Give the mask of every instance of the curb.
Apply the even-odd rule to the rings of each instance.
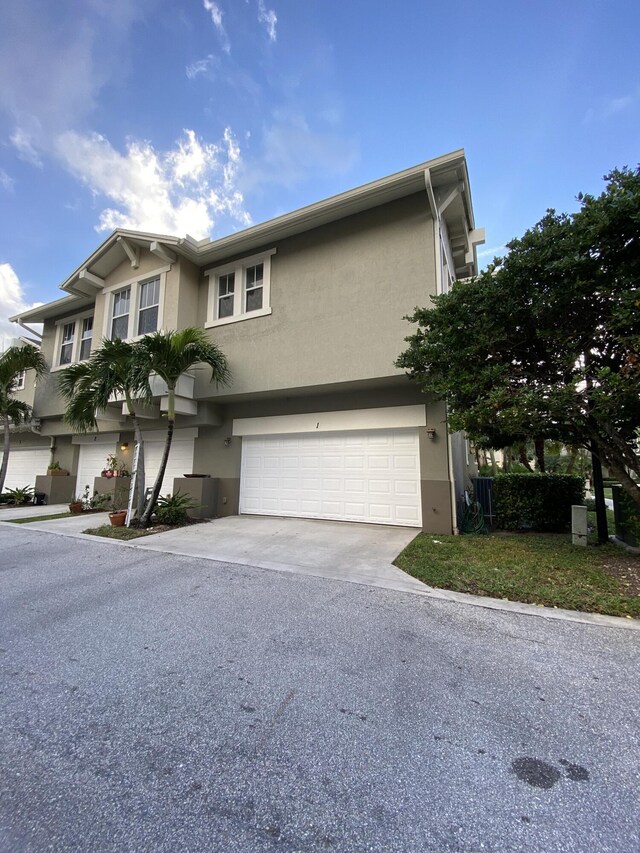
[[[479,596],[436,588],[423,584],[424,589],[407,589],[405,585],[396,582],[391,578],[387,582],[373,583],[365,579],[329,576],[311,571],[301,571],[293,564],[285,566],[270,564],[239,563],[184,551],[155,547],[147,542],[138,544],[134,541],[129,542],[81,533],[45,530],[34,526],[30,523],[24,523],[19,526],[36,532],[105,544],[114,544],[143,551],[152,551],[199,560],[206,560],[226,565],[239,565],[261,570],[300,575],[326,580],[351,583],[366,586],[372,589],[384,589],[412,595],[416,595],[446,603],[459,604],[557,621],[565,621],[595,626],[640,631],[640,620],[601,614],[594,614]],[[406,574],[407,578],[422,584],[422,582]],[[0,522],[0,525],[10,525],[11,521]],[[147,540],[152,537],[140,537]]]

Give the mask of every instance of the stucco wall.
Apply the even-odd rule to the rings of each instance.
[[[233,376],[232,394],[311,386],[389,376],[399,373],[393,364],[411,327],[403,318],[417,306],[426,304],[435,287],[432,228],[424,194],[418,194],[277,243],[277,253],[271,258],[271,315],[211,328],[210,335],[228,357]],[[197,396],[221,395],[200,376],[195,387]],[[199,315],[205,316],[208,287],[208,278],[201,285]]]

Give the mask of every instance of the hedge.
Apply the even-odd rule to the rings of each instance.
[[[581,477],[568,475],[550,474],[504,474],[496,477],[493,482],[492,493],[493,504],[497,527],[508,530],[528,529],[550,532],[563,532],[571,522],[571,506],[584,503],[584,483]]]

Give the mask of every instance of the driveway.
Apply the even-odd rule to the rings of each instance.
[[[230,563],[246,564],[263,568],[345,580],[352,582],[424,593],[427,587],[391,564],[394,559],[419,532],[413,528],[325,521],[319,520],[254,516],[229,516],[131,541],[131,547],[185,556],[204,557]],[[35,529],[86,538],[82,533],[85,529],[108,522],[106,515],[81,515],[73,517],[30,523]],[[7,515],[0,516],[0,521],[25,516],[7,511]],[[46,512],[65,511],[67,506],[46,508]]]
[[[86,541],[1,525],[0,534],[0,665],[2,672],[0,763],[0,848],[4,851],[70,850],[113,851],[385,851],[597,851],[627,853],[640,847],[639,661],[636,632],[481,609],[397,591]]]

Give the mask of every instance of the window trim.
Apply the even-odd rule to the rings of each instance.
[[[15,381],[15,386],[14,391],[20,391],[25,390],[26,380],[26,370],[18,371]]]
[[[140,306],[141,285],[159,278],[158,314],[157,330],[162,329],[164,316],[164,298],[166,283],[166,274],[171,269],[171,265],[155,269],[131,279],[104,288],[102,292],[105,297],[105,306],[103,324],[103,337],[110,340],[113,317],[114,294],[130,288],[130,302],[128,324],[128,335],[124,340],[129,342],[140,340],[150,333],[137,334]]]
[[[54,371],[62,370],[73,364],[79,363],[79,356],[81,340],[81,325],[84,319],[91,317],[95,319],[95,309],[90,309],[78,314],[65,317],[55,321],[56,329],[54,340],[54,353],[53,364],[51,370]],[[75,323],[74,336],[71,359],[70,363],[60,364],[60,358],[64,326],[71,323]],[[92,346],[95,335],[95,322],[92,331]]]
[[[272,311],[270,302],[271,282],[271,258],[278,251],[274,248],[251,256],[240,258],[224,265],[205,270],[204,275],[209,278],[208,289],[207,314],[205,328],[210,328],[239,322],[257,317],[270,315]],[[262,287],[263,293],[262,308],[250,311],[244,310],[246,305],[246,269],[263,263],[263,282]],[[232,272],[235,274],[234,302],[234,310],[232,315],[221,318],[217,317],[218,307],[218,278]]]

